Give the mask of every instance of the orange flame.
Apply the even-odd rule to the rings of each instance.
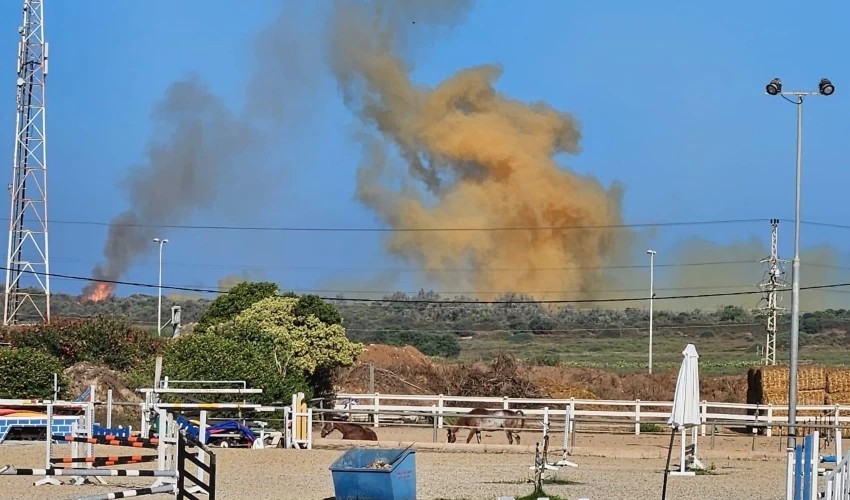
[[[104,300],[110,297],[115,286],[109,283],[104,283],[100,282],[95,284],[93,288],[91,288],[88,294],[83,299],[88,300],[94,302],[99,302]]]

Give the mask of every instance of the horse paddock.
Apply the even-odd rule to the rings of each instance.
[[[333,485],[329,466],[349,446],[404,447],[415,441],[418,497],[424,499],[494,499],[501,495],[524,495],[531,492],[531,485],[523,482],[531,478],[534,455],[534,443],[541,435],[535,432],[523,432],[523,446],[509,446],[504,432],[482,432],[482,444],[447,444],[445,433],[436,444],[431,429],[375,428],[380,442],[342,441],[338,431],[323,439],[316,428],[314,450],[263,449],[215,449],[218,460],[217,497],[223,499],[325,499],[333,496]],[[657,499],[661,489],[669,435],[623,435],[595,434],[578,436],[576,449],[570,460],[578,464],[578,469],[564,468],[554,474],[561,484],[546,485],[546,492],[568,499],[587,498],[608,498]],[[669,498],[784,498],[783,489],[785,463],[775,438],[757,438],[755,451],[751,451],[752,439],[748,437],[723,437],[716,440],[714,450],[709,450],[709,438],[700,440],[700,457],[707,467],[714,466],[712,473],[693,477],[670,477],[668,485]],[[151,482],[141,478],[117,477],[105,478],[109,486],[32,486],[33,476],[0,476],[0,488],[4,499],[33,499],[68,498],[75,495],[103,493],[131,487],[148,486]],[[44,462],[44,443],[5,443],[0,446],[0,465],[12,464],[18,467],[42,467]],[[111,446],[96,446],[96,454],[116,452]],[[559,448],[562,435],[552,434],[552,448]],[[64,444],[53,447],[55,455],[63,454]],[[165,499],[171,495],[153,495],[146,498]],[[124,466],[115,468],[149,468],[145,466]],[[549,461],[558,459],[553,452]],[[465,430],[458,437],[465,439]]]

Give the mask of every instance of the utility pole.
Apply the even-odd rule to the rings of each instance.
[[[11,204],[6,268],[3,325],[18,324],[22,316],[32,320],[50,321],[50,303],[47,198],[47,179],[45,82],[48,71],[48,45],[44,37],[43,0],[23,0],[23,22],[19,29],[20,38],[18,47],[17,70],[16,122],[11,182],[8,186]]]
[[[648,373],[652,375],[653,359],[653,306],[655,293],[654,292],[654,259],[657,252],[651,249],[646,251],[650,258],[650,277],[649,300],[649,341],[648,364]]]
[[[764,352],[764,365],[776,365],[776,337],[778,329],[778,314],[786,309],[779,307],[779,296],[778,292],[787,289],[787,284],[784,279],[785,271],[781,265],[789,261],[779,259],[778,252],[778,233],[779,219],[770,219],[771,233],[770,256],[759,262],[768,264],[768,269],[763,280],[759,285],[760,289],[766,294],[763,299],[764,304],[758,309],[767,313],[767,337]]]

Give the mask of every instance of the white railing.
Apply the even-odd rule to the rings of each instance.
[[[825,475],[825,489],[823,498],[826,500],[837,500],[847,498],[850,493],[850,453],[848,453],[836,465],[834,469]]]
[[[539,405],[540,408],[522,408],[527,416],[543,416],[543,406],[548,407],[550,418],[555,421],[569,422],[569,432],[573,431],[574,422],[584,420],[604,423],[605,419],[616,419],[634,424],[634,434],[639,435],[642,423],[665,424],[672,411],[672,401],[615,400],[485,397],[435,395],[365,394],[339,393],[336,400],[349,402],[334,404],[334,410],[355,412],[367,410],[371,415],[372,424],[376,427],[380,426],[381,415],[429,412],[436,416],[438,429],[444,427],[444,416],[470,411],[474,407],[511,409],[519,405]],[[766,436],[772,436],[771,424],[780,426],[787,423],[788,405],[764,405],[718,402],[704,401],[700,402],[701,435],[706,436],[710,423],[721,422],[725,425],[755,425],[766,428]],[[803,412],[815,412],[834,425],[850,425],[850,405],[797,405],[797,426],[804,427],[807,422],[814,423],[814,417],[798,416]],[[401,402],[406,404],[386,404],[381,401]],[[460,403],[464,406],[456,406],[450,403]]]

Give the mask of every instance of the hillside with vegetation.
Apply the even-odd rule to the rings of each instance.
[[[492,303],[482,303],[466,297],[446,298],[432,292],[421,291],[418,295],[395,294],[378,301],[365,302],[327,299],[338,310],[347,335],[352,341],[396,346],[411,345],[427,355],[453,360],[492,360],[502,351],[509,351],[519,358],[536,364],[584,366],[624,372],[645,370],[648,346],[648,310],[644,308],[617,310],[555,306],[531,302],[529,298],[519,295],[507,295]],[[726,306],[714,310],[666,311],[656,306],[654,317],[654,364],[660,369],[673,369],[681,358],[680,352],[687,342],[696,343],[706,372],[733,373],[760,362],[766,334],[764,317],[737,306]],[[801,356],[802,360],[832,364],[844,363],[849,354],[850,310],[842,309],[803,313],[801,320]],[[135,295],[111,298],[101,302],[85,302],[76,296],[55,294],[52,301],[53,315],[65,317],[116,316],[155,332],[157,301],[156,295]],[[181,305],[183,324],[188,327],[200,320],[211,304],[211,299],[182,297],[176,300],[166,297],[163,304],[164,316],[173,305]],[[789,318],[780,318],[780,333],[777,343],[779,361],[785,358]]]
[[[426,291],[416,296],[395,295],[379,301],[349,301],[283,292],[273,283],[246,281],[213,299],[165,300],[164,310],[181,305],[184,330],[178,338],[156,335],[157,297],[140,295],[93,302],[60,293],[52,299],[52,323],[11,326],[0,329],[0,338],[8,348],[0,349],[0,398],[51,397],[53,373],[59,373],[63,396],[78,395],[87,384],[97,383],[101,399],[109,388],[129,401],[139,397],[133,390],[152,384],[155,356],[163,356],[163,372],[172,378],[203,380],[246,380],[250,386],[265,389],[257,403],[284,402],[297,390],[314,397],[328,397],[341,391],[369,391],[491,396],[523,396],[658,400],[670,398],[683,346],[694,342],[700,352],[701,390],[707,399],[744,402],[747,367],[760,365],[764,330],[762,319],[739,307],[728,306],[712,311],[656,312],[653,374],[647,375],[647,311],[640,309],[613,310],[552,307],[512,295],[497,303],[442,298]],[[800,354],[802,360],[833,364],[846,363],[850,313],[844,309],[805,314]],[[785,338],[781,335],[778,344],[781,361]]]

